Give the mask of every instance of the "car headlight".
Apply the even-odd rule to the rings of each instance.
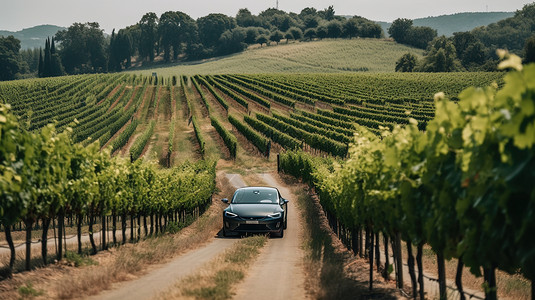
[[[224,213],[226,217],[232,217],[230,218],[237,217],[238,217],[238,215],[234,213],[228,211],[224,211],[226,212]]]
[[[273,218],[277,218],[281,217],[282,214],[279,212],[275,212],[277,213],[269,214],[268,217]]]

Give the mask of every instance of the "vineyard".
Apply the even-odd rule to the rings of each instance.
[[[132,240],[144,228],[145,235],[161,232],[172,222],[179,222],[188,214],[197,215],[205,209],[214,190],[215,160],[244,161],[254,155],[271,163],[274,153],[280,153],[280,170],[300,178],[315,188],[333,229],[355,253],[373,252],[374,239],[380,235],[394,244],[396,264],[400,264],[401,240],[418,249],[417,263],[424,245],[431,245],[441,269],[444,260],[454,257],[477,274],[482,267],[491,292],[494,269],[520,274],[533,281],[533,246],[528,235],[533,231],[533,194],[525,180],[533,179],[533,104],[529,97],[533,91],[533,66],[506,76],[502,73],[415,74],[318,74],[206,75],[161,77],[127,74],[85,75],[0,83],[1,116],[0,183],[2,187],[0,210],[1,225],[11,250],[10,268],[16,258],[11,232],[22,227],[26,232],[26,261],[29,269],[31,230],[38,225],[42,228],[43,258],[47,264],[46,242],[49,227],[60,236],[64,233],[64,219],[75,219],[78,229],[88,224],[93,252],[98,250],[92,236],[92,226],[99,222],[102,231],[111,230],[114,244],[118,220],[124,243],[128,226]],[[56,252],[58,260],[63,256],[61,245]],[[108,246],[103,233],[101,249]],[[412,277],[414,290],[419,284]],[[439,280],[445,280],[439,268]]]

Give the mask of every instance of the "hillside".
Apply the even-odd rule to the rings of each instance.
[[[513,16],[514,16],[514,12],[468,12],[466,13],[461,13],[431,17],[414,19],[413,22],[414,26],[426,26],[437,30],[439,36],[441,35],[452,36],[454,32],[459,32],[470,31],[476,27],[485,26]],[[392,23],[384,22],[376,22],[381,25],[386,35],[388,35],[387,29]]]
[[[65,29],[66,28],[53,25],[40,25],[34,27],[28,28],[15,32],[8,31],[4,31],[0,30],[0,36],[7,36],[12,35],[21,41],[21,49],[30,49],[35,48],[44,47],[45,39],[48,37],[54,36],[58,31]]]
[[[288,44],[282,43],[278,46],[260,47],[252,47],[242,53],[207,60],[154,67],[148,67],[130,71],[149,75],[156,71],[160,75],[166,76],[177,75],[236,73],[330,73],[367,71],[372,72],[394,72],[395,63],[404,53],[411,52],[420,57],[423,51],[417,49],[398,44],[391,41],[372,39],[355,39],[351,40],[341,39],[334,40],[326,39],[321,41],[292,43]]]

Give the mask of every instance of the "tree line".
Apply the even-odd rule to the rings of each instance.
[[[45,77],[73,74],[111,72],[124,70],[132,66],[132,60],[141,63],[152,63],[161,59],[165,62],[201,59],[244,51],[249,45],[257,44],[261,46],[286,40],[307,40],[329,38],[345,38],[364,37],[379,38],[385,36],[379,24],[358,16],[350,18],[335,16],[335,9],[331,6],[323,10],[307,7],[298,14],[271,8],[254,15],[246,8],[239,10],[235,17],[217,13],[213,13],[195,20],[185,13],[178,11],[168,11],[159,16],[152,12],[146,13],[136,24],[114,31],[108,37],[96,22],[84,23],[75,23],[48,39],[43,49],[37,49],[20,51],[20,41],[12,37],[0,39],[0,67],[3,71],[1,81],[34,76]]]
[[[415,27],[412,20],[406,19],[396,19],[387,31],[396,42],[420,48],[425,49],[424,58],[418,61],[415,55],[409,53],[402,56],[397,62],[395,71],[406,72],[418,71],[423,72],[481,71],[495,71],[498,63],[497,49],[506,49],[512,53],[523,57],[525,63],[535,62],[535,3],[526,5],[512,17],[489,25],[475,28],[471,31],[454,33],[452,37],[448,38],[444,36],[437,37],[436,31],[428,27]]]

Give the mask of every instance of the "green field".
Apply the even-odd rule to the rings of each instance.
[[[154,71],[160,76],[206,74],[218,74],[239,73],[244,74],[267,73],[332,73],[361,71],[378,72],[394,72],[395,63],[403,54],[410,52],[421,58],[423,51],[396,43],[392,41],[373,39],[363,39],[359,38],[350,40],[342,39],[326,39],[321,41],[305,42],[291,42],[287,45],[283,42],[277,46],[262,47],[254,46],[244,52],[224,57],[160,67],[134,70],[129,72],[151,75]]]

